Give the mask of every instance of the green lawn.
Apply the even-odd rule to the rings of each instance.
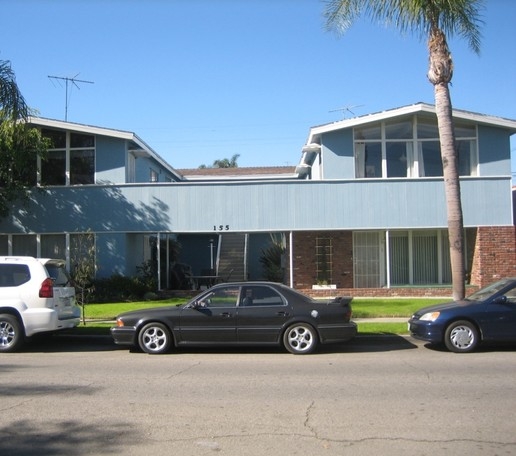
[[[434,304],[445,302],[447,299],[439,298],[354,298],[352,302],[353,318],[367,318],[390,317],[410,317],[417,309]]]
[[[109,334],[109,329],[114,323],[116,316],[121,313],[132,310],[183,304],[188,300],[176,298],[162,301],[129,302],[101,304],[86,304],[85,309],[86,324],[81,324],[76,330],[81,333],[88,334]],[[353,318],[369,318],[390,317],[409,318],[414,311],[422,307],[446,301],[442,299],[428,298],[356,298],[352,300]],[[400,323],[378,322],[358,322],[359,334],[408,334],[406,322]]]

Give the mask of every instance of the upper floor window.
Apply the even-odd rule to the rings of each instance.
[[[94,135],[70,132],[59,130],[42,129],[43,136],[50,138],[52,142],[52,147],[48,152],[48,156],[46,160],[42,160],[40,166],[40,185],[70,185],[93,184],[95,181],[95,139]]]
[[[355,140],[354,146],[355,154],[355,177],[360,178],[380,178],[442,176],[443,172],[437,123],[429,119],[416,117],[388,122],[383,122],[363,127],[356,128],[354,132]],[[472,125],[455,123],[456,145],[459,156],[459,172],[461,176],[472,176],[477,174],[477,151],[476,128]]]
[[[158,173],[157,171],[151,168],[150,169],[150,182],[154,183],[157,182],[158,182],[159,178]]]

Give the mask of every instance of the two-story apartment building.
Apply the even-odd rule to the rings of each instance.
[[[451,279],[446,231],[447,220],[435,109],[430,105],[420,103],[312,128],[296,169],[252,175],[244,170],[223,176],[198,175],[188,178],[176,171],[134,133],[38,118],[30,121],[54,141],[48,160],[39,164],[38,188],[33,191],[29,203],[14,207],[10,215],[0,222],[0,254],[67,257],[71,267],[79,258],[81,241],[94,242],[98,276],[134,275],[138,266],[148,259],[157,262],[160,288],[177,287],[176,265],[187,266],[195,276],[216,275],[223,279],[260,279],[264,277],[260,257],[272,241],[286,248],[282,261],[285,283],[304,290],[318,284],[330,284],[351,294],[445,294]],[[510,136],[516,132],[516,121],[457,110],[454,115],[461,174],[461,187],[467,250],[468,277],[472,285],[485,285],[500,276],[516,275],[516,258],[511,193]]]

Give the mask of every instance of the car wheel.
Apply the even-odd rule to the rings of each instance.
[[[15,316],[8,314],[0,314],[0,352],[13,352],[20,348],[24,340],[24,336],[22,328],[19,321]]]
[[[290,353],[297,354],[307,354],[311,353],[315,350],[318,341],[316,332],[311,325],[303,323],[297,323],[290,326],[285,332],[283,336],[283,342],[285,347]]]
[[[154,322],[145,325],[139,333],[138,342],[141,349],[145,352],[151,354],[161,354],[167,352],[171,345],[172,340],[170,332],[166,326],[160,323]]]
[[[478,331],[472,323],[468,321],[456,321],[448,326],[445,332],[445,339],[444,339],[446,347],[451,351],[457,353],[464,353],[473,351],[477,347],[479,336]]]

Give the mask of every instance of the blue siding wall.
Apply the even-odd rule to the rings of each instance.
[[[99,277],[116,274],[125,275],[133,275],[136,271],[128,271],[126,262],[127,254],[127,245],[125,241],[126,236],[122,233],[106,233],[96,235],[96,254]],[[104,271],[109,271],[109,274],[108,274]]]
[[[129,184],[118,186],[57,187],[35,192],[29,204],[0,221],[0,233],[47,233],[83,231],[104,232],[147,232],[166,231],[180,233],[216,233],[220,230],[239,232],[342,229],[406,229],[447,227],[447,221],[443,180],[435,178],[415,179],[376,179],[340,181],[304,181],[197,183],[143,184]],[[465,226],[512,226],[511,177],[502,178],[466,178],[461,181],[464,221]]]
[[[102,136],[96,136],[96,155],[95,159],[96,167],[96,179],[97,183],[116,183],[118,184],[126,182],[126,173],[125,169],[126,163],[126,153],[125,140]]]
[[[323,174],[325,179],[352,179],[355,177],[354,172],[354,158],[353,135],[352,129],[348,129],[329,133],[323,135],[322,142],[322,158]]]
[[[479,148],[479,172],[481,176],[511,176],[510,148],[510,134],[505,130],[497,128],[478,126]]]

